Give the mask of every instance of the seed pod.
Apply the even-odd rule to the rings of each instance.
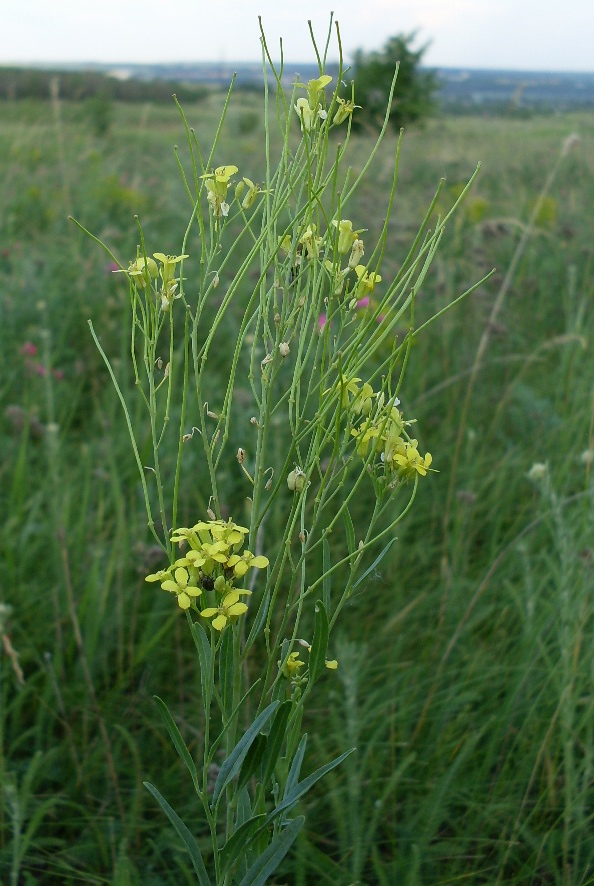
[[[304,488],[307,481],[305,473],[297,466],[287,477],[287,485],[290,490],[296,492],[301,492]]]

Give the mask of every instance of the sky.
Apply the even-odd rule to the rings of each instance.
[[[594,0],[396,0],[185,0],[1,0],[11,12],[2,11],[0,34],[0,64],[79,62],[140,62],[254,61],[260,58],[258,15],[262,17],[272,57],[278,57],[279,40],[282,36],[286,61],[315,61],[306,22],[311,19],[318,43],[325,43],[331,9],[340,27],[345,58],[349,60],[356,49],[378,50],[391,35],[418,30],[417,47],[429,43],[423,62],[429,66],[551,71],[594,71]],[[336,41],[333,37],[328,59],[337,60]]]

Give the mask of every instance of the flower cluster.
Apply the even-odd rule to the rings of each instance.
[[[305,259],[318,259],[323,248],[327,243],[326,256],[330,250],[334,255],[334,260],[324,259],[323,264],[330,278],[333,294],[339,296],[343,290],[352,271],[357,279],[347,291],[350,296],[348,304],[350,309],[367,307],[376,285],[382,281],[381,275],[375,271],[371,273],[361,261],[365,253],[364,242],[360,236],[364,229],[354,230],[352,221],[348,219],[333,219],[327,234],[322,235],[318,233],[316,224],[312,223],[306,226],[298,226],[293,237],[288,233],[281,239],[280,248],[291,257],[291,279],[294,279]],[[326,321],[326,315],[320,315],[318,326],[322,329]],[[348,255],[346,267],[341,268],[341,257]]]
[[[192,605],[196,608],[196,599],[206,593],[208,606],[197,611],[205,618],[211,618],[213,628],[219,632],[233,619],[245,613],[248,607],[240,598],[252,594],[248,589],[235,587],[235,581],[243,577],[252,568],[266,568],[270,562],[265,556],[256,556],[247,549],[242,550],[244,539],[249,530],[230,521],[212,520],[199,522],[191,528],[180,528],[173,531],[171,541],[177,544],[187,546],[188,550],[168,568],[147,576],[146,581],[152,582],[159,581],[163,590],[175,594],[180,608],[187,609]]]
[[[173,256],[158,252],[153,254],[154,257],[137,257],[135,261],[131,262],[127,270],[115,269],[114,273],[125,272],[138,288],[144,289],[159,278],[161,279],[161,284],[158,290],[161,300],[161,307],[163,311],[168,311],[174,299],[180,298],[181,293],[177,292],[180,278],[175,276],[175,266],[190,256],[186,255]],[[155,260],[159,261],[159,266]]]
[[[215,219],[220,219],[228,216],[230,208],[227,198],[232,176],[238,172],[238,167],[234,165],[226,165],[217,168],[212,171],[201,176],[205,181],[207,192],[207,200]],[[259,196],[273,191],[264,189],[247,177],[243,177],[236,185],[234,191],[235,199],[241,206],[242,210],[249,210],[254,204]]]
[[[231,165],[227,165],[216,168],[213,173],[207,173],[201,176],[205,181],[207,192],[207,200],[215,218],[227,217],[229,211],[229,205],[226,201],[227,193],[229,186],[231,177],[238,172],[238,167]]]
[[[372,447],[379,456],[387,475],[394,479],[411,480],[417,475],[424,476],[431,470],[432,456],[429,452],[423,457],[418,450],[418,441],[409,437],[406,430],[415,420],[405,421],[402,413],[398,408],[400,401],[393,396],[386,404],[383,392],[376,393],[368,382],[360,386],[361,378],[352,378],[342,375],[339,384],[341,408],[347,412],[351,428],[350,434],[355,438],[357,455],[366,460]]]
[[[300,651],[295,651],[290,653],[284,663],[281,661],[276,662],[284,677],[293,683],[297,685],[307,682],[307,667],[305,662],[300,659]],[[330,670],[338,670],[338,662],[335,658],[331,660],[325,660],[325,667]],[[300,639],[296,641],[310,653],[312,648],[306,640]],[[306,669],[304,673],[299,673],[304,666]]]
[[[328,75],[322,75],[316,79],[309,80],[307,84],[301,83],[295,83],[296,87],[306,89],[308,94],[308,98],[302,97],[297,99],[294,108],[300,120],[302,133],[311,133],[318,119],[325,121],[329,115],[322,105],[324,88],[330,84],[333,78]],[[333,125],[337,126],[344,122],[353,112],[358,107],[353,100],[348,100],[335,96],[338,108],[332,119]]]

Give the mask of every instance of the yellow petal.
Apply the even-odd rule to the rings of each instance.
[[[216,630],[221,631],[226,625],[228,620],[226,616],[221,614],[216,618],[212,620],[212,625]]]
[[[178,603],[181,609],[185,609],[189,608],[191,604],[191,599],[184,593],[178,594]]]
[[[184,589],[187,584],[189,579],[189,575],[187,571],[184,567],[180,567],[175,570],[174,576],[175,575],[176,582]]]

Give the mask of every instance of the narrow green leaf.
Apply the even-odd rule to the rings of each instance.
[[[285,738],[286,729],[292,706],[291,700],[287,700],[281,704],[275,715],[266,744],[262,760],[262,776],[261,781],[265,789],[272,775]]]
[[[353,591],[371,574],[373,573],[378,565],[388,552],[391,547],[397,539],[395,537],[391,539],[371,565],[354,584],[352,590]]]
[[[267,744],[267,736],[259,732],[247,753],[240,769],[238,781],[238,789],[244,787],[261,763]]]
[[[296,785],[289,791],[285,791],[285,796],[283,800],[269,815],[267,821],[270,822],[282,812],[286,811],[293,807],[298,801],[303,796],[307,793],[316,782],[346,759],[356,749],[354,748],[344,753],[334,760],[318,769],[304,780]]]
[[[284,796],[284,800],[298,783],[307,743],[308,736],[306,732],[302,737],[297,748],[296,752],[291,764],[285,787]]]
[[[161,716],[167,728],[168,732],[177,752],[185,764],[189,771],[196,787],[198,786],[198,780],[196,767],[193,759],[185,744],[184,740],[164,701],[159,696],[153,696],[158,706]]]
[[[203,704],[206,717],[209,717],[210,702],[212,698],[213,690],[211,683],[212,659],[212,651],[209,639],[204,629],[200,623],[196,622],[191,625],[192,633],[198,656],[199,662]]]
[[[327,611],[330,609],[331,593],[331,579],[330,570],[331,566],[330,547],[328,540],[324,537],[322,546],[323,560],[322,593],[324,605]]]
[[[236,826],[237,828],[252,817],[252,806],[248,790],[245,787],[238,790],[235,799],[237,809],[236,814]]]
[[[249,650],[255,641],[265,622],[267,616],[271,593],[269,589],[263,597],[261,601],[254,621],[245,646],[245,653]]]
[[[240,886],[263,886],[268,878],[276,869],[289,850],[302,827],[305,820],[304,816],[299,816],[293,820],[275,837],[267,848],[258,858],[241,881]]]
[[[209,754],[209,758],[212,760],[216,751],[222,740],[233,723],[236,715],[245,701],[261,682],[261,678],[257,678],[254,682],[244,694],[231,713],[222,730],[217,737],[211,744]]]
[[[144,785],[155,798],[169,819],[171,823],[186,846],[188,850],[198,878],[199,886],[213,886],[205,867],[197,841],[187,827],[172,808],[153,785],[147,782],[143,782]]]
[[[309,665],[309,678],[311,685],[315,682],[324,669],[328,644],[329,632],[329,624],[325,606],[321,600],[316,601],[314,630]]]
[[[264,709],[244,734],[231,753],[222,765],[217,776],[213,793],[212,806],[216,804],[222,792],[238,772],[251,745],[260,731],[272,716],[279,704],[277,700]]]
[[[351,555],[355,553],[356,545],[355,533],[353,524],[348,507],[345,507],[343,514],[343,518],[345,526],[348,550]]]
[[[224,712],[226,716],[230,715],[233,702],[233,686],[235,669],[234,654],[234,637],[232,628],[228,627],[223,633],[222,641],[219,651],[219,677],[220,693]]]
[[[221,850],[220,855],[221,875],[224,876],[228,869],[234,865],[240,852],[248,846],[250,839],[263,823],[266,817],[264,813],[253,817],[244,822],[227,841]]]

